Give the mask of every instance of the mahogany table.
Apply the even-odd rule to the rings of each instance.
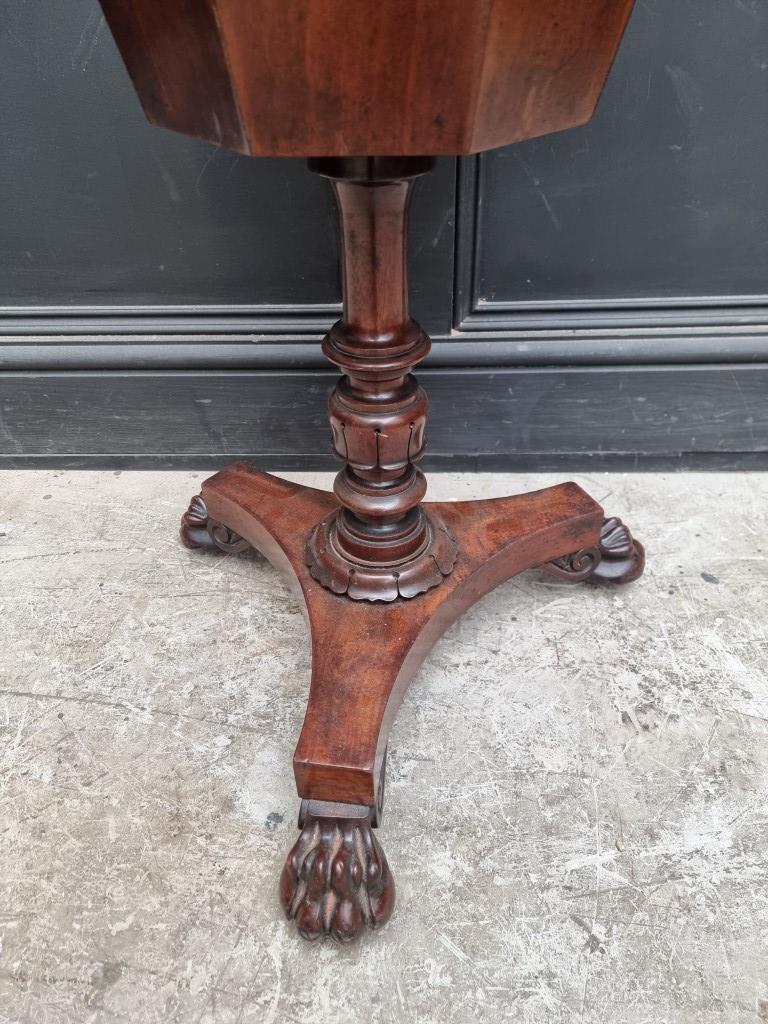
[[[435,155],[475,152],[584,123],[591,118],[634,0],[162,0],[100,0],[149,120],[253,156],[308,156],[310,169],[330,180],[340,215],[344,315],[323,340],[323,352],[343,373],[328,401],[333,450],[343,464],[332,493],[296,485],[238,461],[206,481],[183,517],[181,535],[186,546],[231,552],[254,546],[288,574],[305,601],[311,631],[312,675],[306,716],[293,763],[300,804],[299,835],[279,879],[282,905],[303,936],[349,940],[389,919],[396,895],[392,873],[374,833],[381,820],[388,731],[408,685],[435,641],[464,610],[501,582],[536,565],[564,580],[619,584],[638,579],[644,568],[644,551],[627,529],[573,482],[503,499],[448,503],[424,502],[427,481],[417,465],[424,452],[427,397],[410,371],[429,352],[429,338],[409,315],[406,258],[407,213],[416,179],[430,170]]]

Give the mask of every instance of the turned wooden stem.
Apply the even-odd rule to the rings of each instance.
[[[344,509],[343,524],[346,540],[374,561],[389,562],[403,556],[403,545],[388,549],[381,541],[407,535],[406,546],[415,551],[424,537],[424,518],[411,514],[426,493],[426,480],[414,463],[423,456],[427,398],[409,371],[429,352],[429,338],[409,316],[407,268],[407,219],[415,178],[430,168],[432,161],[420,158],[384,159],[312,160],[311,168],[330,177],[339,212],[343,295],[343,316],[324,340],[324,352],[345,374],[330,397],[329,410],[335,452],[346,464],[336,480],[335,491]]]
[[[416,464],[423,454],[428,398],[410,371],[429,352],[429,338],[408,313],[407,225],[410,202],[416,178],[433,167],[431,158],[408,157],[400,158],[327,158],[310,160],[310,169],[330,178],[339,211],[344,314],[323,341],[323,352],[344,374],[328,400],[334,452],[346,464],[335,480],[334,490],[341,507],[331,527],[310,542],[309,561],[317,578],[331,589],[372,600],[414,595],[437,584],[452,564],[443,550],[448,542],[436,535],[437,524],[431,524],[421,504],[426,492],[426,479]],[[371,577],[364,587],[346,585],[361,569]],[[410,581],[397,590],[401,574]],[[380,569],[380,582],[370,582]]]
[[[343,330],[348,343],[375,356],[377,350],[402,341],[409,328],[407,281],[407,217],[415,178],[392,181],[334,179],[332,185],[340,216],[343,301]]]

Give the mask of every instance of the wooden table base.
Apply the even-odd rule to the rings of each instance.
[[[279,885],[284,909],[307,939],[324,935],[346,942],[387,920],[394,905],[395,882],[374,833],[382,811],[387,739],[393,719],[416,670],[439,636],[462,612],[499,583],[537,565],[564,579],[627,583],[643,572],[644,552],[619,520],[605,520],[601,507],[573,482],[510,498],[456,503],[422,502],[428,485],[417,465],[423,453],[428,401],[410,370],[429,353],[429,337],[409,315],[406,248],[408,210],[415,180],[432,166],[431,158],[374,158],[312,159],[310,167],[330,179],[340,215],[343,315],[324,338],[323,351],[343,371],[328,404],[333,449],[344,465],[329,493],[293,484],[237,462],[205,482],[182,519],[182,538],[187,545],[233,552],[251,544],[289,575],[302,595],[311,627],[312,679],[306,716],[294,758],[294,772],[302,804],[299,839],[288,857]]]
[[[643,573],[644,551],[618,519],[605,519],[602,508],[573,482],[507,498],[451,503],[426,503],[425,509],[443,523],[458,552],[453,570],[440,584],[415,597],[372,601],[352,600],[321,585],[310,572],[307,541],[319,524],[327,523],[340,506],[336,495],[289,482],[238,462],[207,480],[182,519],[182,540],[190,547],[236,552],[251,544],[288,575],[305,602],[311,632],[312,676],[306,716],[294,758],[294,773],[302,805],[299,838],[289,855],[279,884],[283,907],[309,940],[325,935],[342,942],[356,938],[366,926],[375,927],[387,921],[394,904],[394,882],[384,854],[371,830],[378,825],[383,805],[385,755],[390,727],[408,686],[435,641],[461,613],[498,584],[531,567],[540,566],[559,577],[576,581],[627,583]]]

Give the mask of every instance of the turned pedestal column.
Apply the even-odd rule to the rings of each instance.
[[[424,452],[428,398],[410,371],[429,353],[430,341],[422,329],[409,317],[406,260],[407,216],[415,178],[431,168],[431,159],[413,157],[398,159],[319,159],[310,161],[310,168],[330,178],[339,209],[344,315],[324,339],[323,353],[345,373],[331,394],[328,404],[334,451],[345,464],[333,487],[341,507],[313,530],[307,542],[307,559],[312,575],[328,589],[356,600],[390,600],[413,597],[437,585],[453,569],[457,547],[438,514],[426,512],[421,503],[428,486],[417,464]]]

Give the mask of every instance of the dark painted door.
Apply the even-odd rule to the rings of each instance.
[[[607,465],[759,465],[768,450],[766,310],[768,306],[768,7],[760,0],[694,0],[685,4],[639,1],[596,117],[589,126],[462,161],[443,160],[417,194],[411,243],[413,310],[437,340],[425,373],[434,395],[430,439],[433,464],[512,466],[596,462]],[[333,210],[324,182],[309,175],[300,161],[252,160],[146,124],[95,0],[71,0],[66,4],[0,4],[0,307],[0,457],[13,462],[54,458],[80,465],[111,461],[202,462],[241,453],[275,466],[328,464],[323,398],[333,373],[324,370],[316,340],[338,313],[339,295]]]

